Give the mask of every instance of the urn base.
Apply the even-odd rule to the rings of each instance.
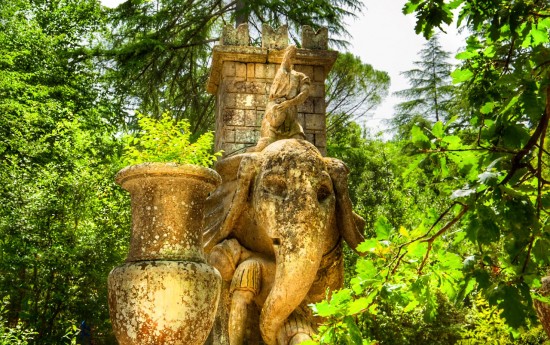
[[[110,316],[119,345],[174,345],[178,344],[193,345],[202,345],[206,341],[215,317],[221,288],[221,277],[217,270],[204,263],[177,261],[141,261],[127,263],[113,269],[109,275],[108,282]]]

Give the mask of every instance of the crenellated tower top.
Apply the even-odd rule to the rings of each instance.
[[[213,49],[210,75],[207,85],[207,91],[216,95],[216,150],[224,150],[224,156],[244,152],[249,147],[256,145],[259,135],[260,125],[264,114],[270,87],[276,72],[283,58],[283,51],[289,44],[288,28],[286,25],[275,29],[265,23],[262,28],[261,47],[251,46],[248,24],[241,24],[236,28],[229,26],[224,27],[219,43]],[[308,26],[302,26],[301,45],[294,60],[294,69],[307,75],[312,83],[308,99],[298,107],[298,121],[302,126],[307,139],[324,153],[326,152],[326,130],[325,79],[336,59],[337,52],[328,50],[328,31],[325,27],[316,31]]]

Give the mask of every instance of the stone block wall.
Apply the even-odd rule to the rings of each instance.
[[[272,81],[282,60],[284,48],[288,45],[288,35],[285,26],[276,30],[264,26],[262,40],[264,44],[261,48],[247,46],[248,32],[246,26],[233,30],[226,28],[221,41],[223,45],[214,46],[211,71],[207,87],[208,91],[216,95],[217,104],[216,109],[215,150],[224,150],[224,156],[245,152],[248,147],[255,146],[259,138],[260,127],[264,114]],[[311,85],[308,99],[298,107],[298,120],[303,127],[307,140],[314,144],[324,155],[326,152],[325,79],[336,58],[337,53],[326,49],[326,29],[316,32],[305,27],[302,40],[302,48],[298,50],[294,65],[294,69],[307,75],[310,79]]]

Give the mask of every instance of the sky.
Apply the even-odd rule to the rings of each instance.
[[[415,33],[414,28],[416,23],[414,15],[403,15],[402,9],[407,0],[364,0],[365,8],[362,14],[355,20],[350,20],[347,24],[352,37],[349,51],[359,56],[364,63],[371,64],[375,69],[388,72],[391,79],[390,94],[385,100],[374,112],[360,122],[372,130],[373,134],[387,129],[382,120],[392,118],[394,104],[404,101],[391,95],[393,92],[409,88],[407,81],[400,73],[414,68],[413,62],[419,60],[418,54],[426,41],[422,36]],[[446,34],[441,34],[440,39],[443,49],[451,53],[452,58],[458,52],[459,48],[465,45],[465,39],[463,35],[459,35],[455,27],[444,27]]]
[[[371,130],[371,133],[385,132],[384,138],[390,137],[383,120],[391,118],[394,106],[402,100],[391,95],[392,93],[409,87],[406,79],[399,74],[414,67],[413,62],[418,60],[418,54],[426,40],[420,35],[416,35],[414,29],[416,19],[413,14],[405,16],[401,11],[407,0],[363,0],[365,7],[362,13],[355,19],[350,18],[346,24],[351,35],[349,51],[355,55],[359,56],[364,63],[370,64],[376,69],[388,72],[391,79],[390,94],[377,109],[359,122]],[[454,27],[445,27],[446,34],[440,35],[440,42],[445,50],[451,52],[452,57],[463,46],[465,41],[463,36],[458,34]],[[125,0],[101,0],[104,5],[114,7]]]

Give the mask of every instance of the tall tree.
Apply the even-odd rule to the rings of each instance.
[[[415,121],[423,119],[431,123],[448,119],[451,107],[450,104],[452,97],[454,88],[452,84],[450,75],[453,65],[448,62],[450,54],[442,49],[438,36],[434,35],[425,43],[424,48],[419,52],[420,60],[414,62],[415,68],[401,73],[408,79],[411,88],[398,91],[394,95],[407,100],[396,105],[396,112],[394,117],[391,121],[396,128],[409,128]]]
[[[0,205],[0,300],[8,306],[0,308],[10,326],[21,324],[36,331],[35,344],[61,343],[68,327],[85,320],[92,328],[97,341],[109,335],[106,280],[109,270],[122,260],[125,250],[129,218],[126,202],[112,181],[119,146],[116,139],[119,112],[111,103],[91,59],[76,52],[83,45],[92,41],[103,25],[99,3],[94,0],[69,1],[61,0],[16,0],[0,2]]]
[[[243,0],[226,2],[219,0],[200,1],[196,0],[185,1],[167,0],[135,0],[125,2],[111,13],[113,32],[110,49],[103,50],[116,64],[115,86],[118,96],[135,108],[139,107],[142,111],[158,116],[164,111],[170,110],[175,118],[189,118],[194,132],[209,129],[213,124],[214,97],[205,93],[204,88],[208,74],[209,57],[212,45],[217,41],[223,25],[232,24],[235,20],[248,22],[257,34],[261,31],[261,24],[266,23],[276,27],[288,23],[292,38],[296,41],[297,32],[303,24],[317,28],[322,25],[326,25],[334,36],[333,42],[342,43],[338,35],[346,35],[344,20],[361,9],[362,3],[358,0],[321,0],[313,2],[302,0],[293,2],[273,1]],[[258,44],[258,38],[253,36],[253,43]]]
[[[327,87],[326,108],[328,122],[327,129],[329,136],[344,124],[366,117],[366,115],[377,107],[387,95],[390,84],[390,77],[386,72],[376,70],[369,64],[363,63],[360,58],[350,53],[344,53],[339,55],[334,65],[327,78]]]

